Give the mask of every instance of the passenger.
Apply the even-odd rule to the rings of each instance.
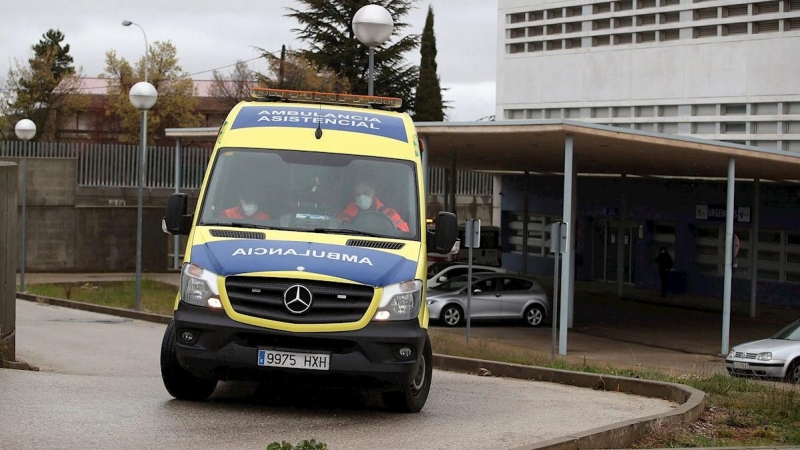
[[[671,257],[664,246],[662,246],[659,251],[659,253],[655,260],[655,261],[658,266],[658,271],[660,279],[661,285],[661,297],[664,297],[667,290],[668,280],[668,273],[673,266],[673,261]]]
[[[396,210],[385,205],[380,199],[375,196],[375,190],[373,186],[364,182],[360,182],[354,186],[353,194],[354,200],[350,202],[344,210],[337,216],[340,221],[346,224],[348,223],[363,211],[377,211],[382,213],[389,218],[398,230],[408,234],[410,230],[408,225]]]
[[[272,217],[267,213],[259,210],[259,206],[257,200],[257,188],[247,186],[240,195],[239,202],[235,207],[229,208],[224,210],[221,215],[223,218],[234,219],[244,219],[249,218],[261,220],[268,220]]]

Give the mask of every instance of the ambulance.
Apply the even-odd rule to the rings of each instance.
[[[189,213],[186,193],[171,194],[163,221],[164,232],[189,236],[172,320],[166,329],[161,348],[161,373],[166,390],[177,399],[204,400],[213,394],[219,380],[249,380],[324,386],[345,385],[380,391],[386,408],[400,412],[419,412],[428,398],[432,373],[432,352],[427,330],[429,318],[425,300],[426,253],[457,251],[457,223],[453,213],[439,213],[435,233],[425,228],[425,194],[420,142],[409,115],[392,111],[401,105],[396,98],[263,89],[256,89],[253,100],[237,104],[221,126],[194,211]]]

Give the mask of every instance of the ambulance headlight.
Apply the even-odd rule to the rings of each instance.
[[[420,310],[422,289],[423,283],[419,280],[412,280],[386,286],[383,290],[382,297],[378,309],[373,320],[379,321],[398,320],[409,320],[417,317]]]
[[[186,263],[183,268],[181,278],[181,300],[189,304],[197,306],[216,308],[221,308],[222,306],[219,296],[218,283],[218,275],[208,270],[194,264]]]

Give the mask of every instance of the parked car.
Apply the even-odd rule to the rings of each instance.
[[[800,383],[800,319],[783,328],[770,338],[741,344],[733,347],[727,356],[725,361],[727,371],[734,376],[750,376],[780,379],[793,383]]]
[[[526,276],[504,273],[481,273],[473,275],[471,284],[465,276],[453,278],[433,289],[428,289],[427,302],[431,319],[439,321],[442,325],[452,327],[462,325],[466,320],[468,284],[472,292],[470,308],[471,320],[494,319],[523,319],[527,325],[536,327],[541,325],[550,316],[551,302],[545,290],[537,280]]]
[[[428,289],[434,288],[451,279],[461,276],[467,275],[468,271],[468,265],[449,262],[436,262],[429,266],[427,270],[428,280]],[[472,265],[473,274],[490,272],[499,273],[506,273],[505,269],[498,267],[479,265]]]

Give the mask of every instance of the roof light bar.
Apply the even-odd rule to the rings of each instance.
[[[390,108],[400,108],[402,105],[402,99],[398,98],[361,95],[332,93],[265,88],[251,88],[251,96],[258,99],[266,99],[299,102],[307,102],[351,106],[360,106],[365,107],[376,106]]]

